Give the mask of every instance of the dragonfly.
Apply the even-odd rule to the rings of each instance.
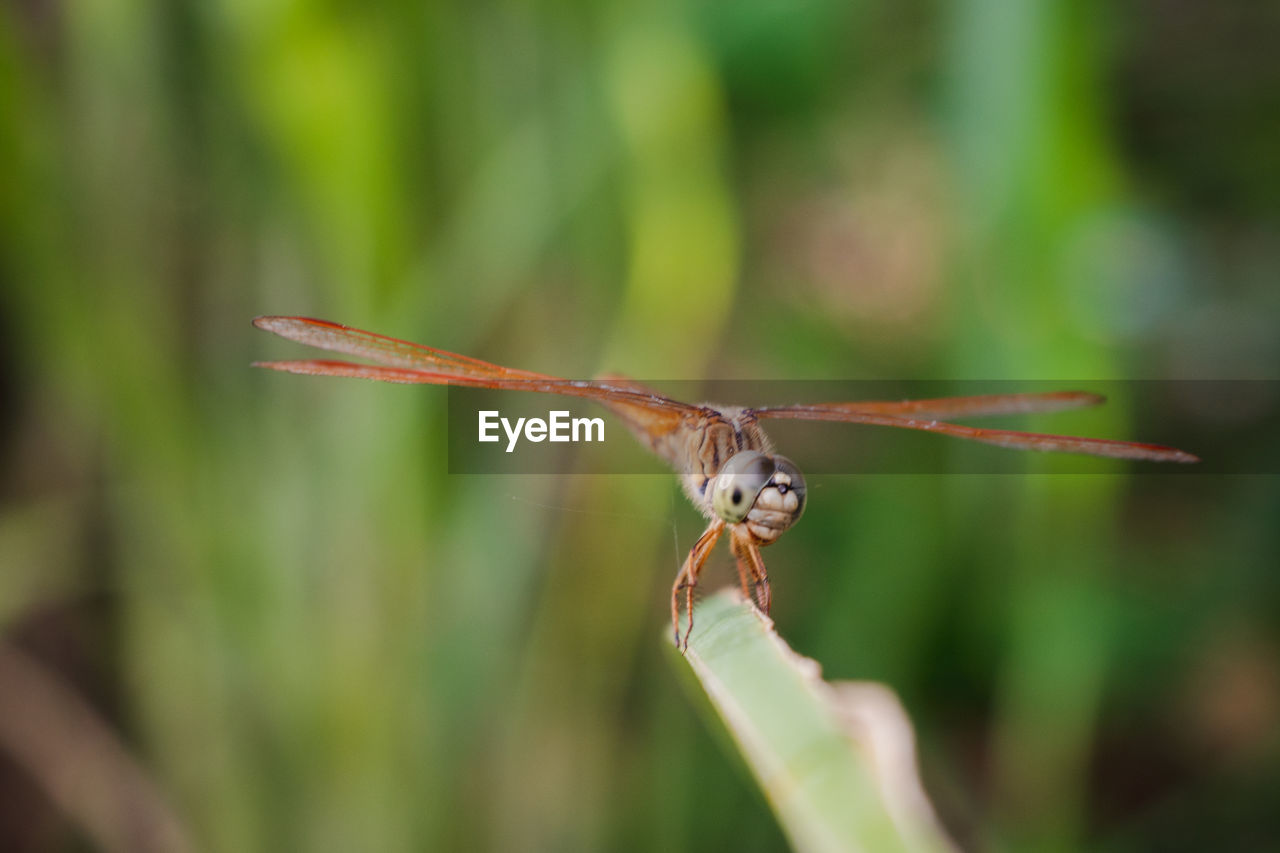
[[[255,327],[299,343],[374,363],[324,359],[255,362],[253,366],[298,374],[360,378],[394,383],[442,385],[545,393],[593,400],[620,419],[634,438],[678,471],[685,494],[709,522],[681,566],[671,589],[671,614],[676,646],[686,650],[693,625],[694,589],[715,545],[726,534],[744,596],[767,615],[771,608],[771,587],[760,549],[773,543],[798,521],[806,507],[807,491],[804,475],[792,460],[777,453],[760,422],[776,419],[841,422],[920,430],[1008,448],[1059,452],[1155,462],[1195,463],[1197,456],[1163,445],[968,426],[950,422],[951,418],[1059,411],[1102,404],[1103,396],[1083,391],[1032,392],[894,401],[862,401],[753,407],[686,403],[670,399],[636,381],[614,374],[594,380],[571,380],[501,365],[323,320],[294,316],[262,316],[253,320]],[[686,617],[682,642],[681,600]]]

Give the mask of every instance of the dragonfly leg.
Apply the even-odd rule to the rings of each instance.
[[[694,545],[676,578],[672,591],[671,611],[676,645],[687,651],[688,640],[693,624],[693,591],[697,584],[697,578],[725,526],[723,521],[716,520],[712,522]],[[679,618],[680,594],[684,591],[687,616],[687,625],[682,645]]]
[[[754,575],[745,556],[741,550],[738,540],[735,536],[732,542],[732,549],[743,594],[747,600],[754,600],[755,595],[754,591],[755,583]]]
[[[771,590],[766,570],[757,544],[748,536],[734,536],[733,538],[733,550],[738,562],[739,573],[746,591],[746,579],[749,572],[754,584],[754,597],[748,593],[748,598],[754,598],[757,607],[768,616],[771,608]]]

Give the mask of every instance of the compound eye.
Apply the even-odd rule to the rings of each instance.
[[[760,493],[769,482],[775,471],[775,465],[772,459],[759,451],[742,451],[728,459],[717,474],[713,494],[713,509],[720,518],[729,523],[740,523],[747,517]]]
[[[794,462],[782,455],[772,457],[777,470],[773,476],[773,482],[780,493],[792,492],[797,500],[797,506],[791,518],[792,523],[799,518],[803,511],[806,503],[807,489],[804,476]]]

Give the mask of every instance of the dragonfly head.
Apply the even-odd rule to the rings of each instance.
[[[770,543],[797,521],[804,510],[806,495],[805,479],[797,466],[786,457],[750,450],[737,453],[728,459],[717,473],[713,487],[712,506],[717,516],[729,524],[745,524],[750,532],[764,544]]]

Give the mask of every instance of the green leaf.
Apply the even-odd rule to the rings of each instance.
[[[684,657],[746,762],[796,850],[805,851],[952,851],[957,849],[942,831],[917,775],[913,729],[895,694],[884,685],[867,682],[824,683],[817,662],[794,653],[774,630],[772,622],[742,598],[736,590],[725,590],[696,605],[693,631]]]

